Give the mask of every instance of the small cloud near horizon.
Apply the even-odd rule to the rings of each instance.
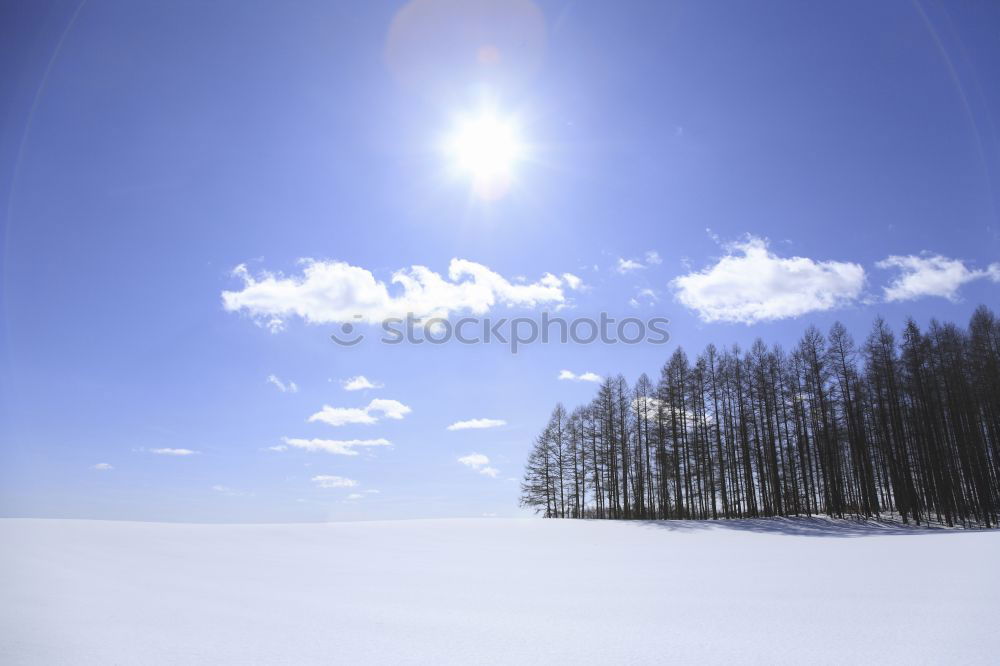
[[[883,287],[885,302],[909,301],[928,296],[942,297],[952,302],[960,301],[958,291],[965,284],[976,280],[985,279],[1000,283],[1000,263],[992,263],[985,269],[969,268],[964,261],[926,252],[917,255],[892,255],[877,263],[875,267],[886,270],[896,269],[900,272],[891,283]]]
[[[157,455],[174,456],[189,456],[198,454],[199,452],[194,450],[183,448],[157,448],[153,449],[150,449],[149,452]]]
[[[370,381],[365,375],[358,375],[341,381],[342,386],[345,391],[354,391],[372,389],[379,389],[385,387],[382,383]]]
[[[645,264],[641,260],[619,257],[615,269],[619,273],[623,275],[635,271],[662,264],[662,259],[656,250],[649,250],[644,255]]]
[[[599,383],[604,379],[596,373],[588,372],[577,374],[569,370],[564,369],[558,374],[557,379],[562,380],[586,382]]]
[[[359,482],[349,478],[333,475],[316,475],[311,478],[311,481],[321,488],[350,488],[358,486]]]
[[[490,460],[486,455],[478,453],[472,453],[458,458],[457,462],[481,474],[495,479],[499,475],[499,470],[489,465]]]
[[[283,381],[275,375],[273,374],[268,376],[267,381],[276,387],[281,393],[297,393],[299,389],[295,382],[291,381]]]
[[[322,409],[309,417],[308,422],[322,422],[335,427],[351,424],[361,424],[368,425],[373,424],[384,418],[399,420],[412,411],[410,407],[396,400],[376,398],[370,401],[367,406],[359,408],[343,408],[324,405]]]
[[[479,418],[456,422],[445,428],[450,431],[456,431],[470,429],[485,429],[499,427],[506,425],[506,421],[501,419]]]
[[[284,444],[268,448],[275,451],[286,451],[290,447],[297,448],[312,452],[320,451],[335,455],[354,456],[360,455],[356,448],[386,447],[391,446],[391,442],[385,438],[363,440],[359,439],[345,440],[317,439],[309,439],[282,437]]]

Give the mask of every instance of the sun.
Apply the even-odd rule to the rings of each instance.
[[[457,171],[470,178],[473,192],[481,198],[489,200],[499,198],[508,191],[513,182],[516,168],[526,157],[527,147],[521,135],[518,123],[513,117],[505,117],[492,109],[485,109],[473,115],[460,118],[445,142],[445,150]]]

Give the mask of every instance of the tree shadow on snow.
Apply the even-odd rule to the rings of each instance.
[[[910,536],[934,534],[952,534],[975,531],[987,531],[986,528],[949,528],[937,525],[923,525],[905,524],[897,520],[874,520],[836,519],[824,517],[774,517],[770,518],[718,520],[646,520],[634,521],[644,526],[672,531],[700,531],[720,529],[794,536],[852,538],[878,536]]]

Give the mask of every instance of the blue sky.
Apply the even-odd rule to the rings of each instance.
[[[561,372],[654,376],[673,349],[764,340],[791,346],[806,326],[843,321],[860,340],[878,313],[898,328],[907,315],[965,322],[978,303],[997,305],[1000,288],[1000,164],[996,123],[1000,101],[1000,8],[989,2],[710,3],[424,2],[412,3],[19,3],[2,9],[0,174],[3,218],[0,513],[7,515],[215,521],[337,520],[427,516],[517,515],[517,483],[527,449],[557,400],[572,406],[590,399],[597,384],[558,378]],[[671,321],[667,345],[530,345],[514,356],[502,345],[336,345],[328,338],[348,311],[364,312],[367,322],[412,306],[455,319],[472,311],[487,316],[661,316]],[[484,103],[519,130],[527,150],[500,196],[480,197],[441,146],[463,117],[474,116]],[[449,430],[447,426],[474,418],[504,421],[499,427]],[[307,450],[285,440],[362,441]],[[361,375],[380,387],[347,392],[342,381]],[[328,405],[339,425],[308,419]],[[391,281],[398,270],[415,281],[412,292]],[[449,277],[454,258],[468,270]]]

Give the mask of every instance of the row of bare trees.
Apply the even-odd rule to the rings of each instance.
[[[863,345],[858,346],[842,324],[834,324],[826,336],[811,326],[791,353],[757,340],[748,350],[707,348],[692,362],[680,348],[667,360],[656,384],[643,373],[631,388],[623,376],[605,379],[593,401],[568,413],[560,403],[534,445],[526,465],[520,503],[550,517],[630,519],[704,519],[825,514],[835,516],[877,517],[896,513],[905,521],[994,526],[1000,509],[1000,320],[986,307],[978,308],[966,331],[952,324],[932,323],[924,332],[910,319],[899,340],[881,318],[876,321]]]

